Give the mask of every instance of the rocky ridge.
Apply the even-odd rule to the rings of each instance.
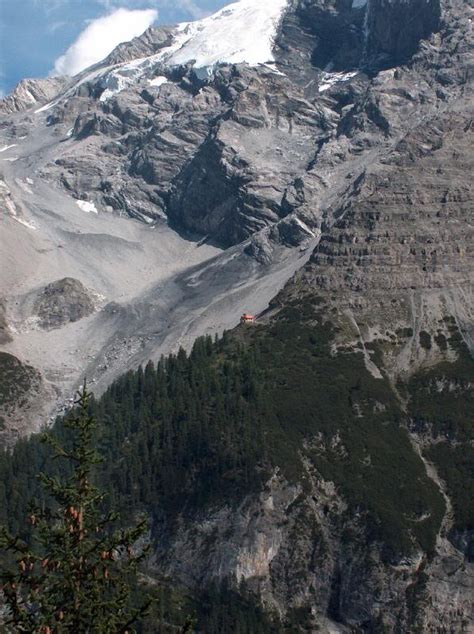
[[[67,84],[66,78],[49,78],[47,79],[27,79],[20,81],[12,93],[0,101],[0,114],[5,115],[12,114],[16,112],[26,110],[36,105],[49,101],[57,95]]]

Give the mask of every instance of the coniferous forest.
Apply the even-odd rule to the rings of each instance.
[[[154,527],[215,503],[238,504],[244,497],[260,489],[276,468],[289,481],[305,482],[302,456],[312,462],[323,477],[334,482],[353,508],[366,513],[375,540],[384,543],[388,559],[395,553],[410,553],[414,543],[432,552],[445,507],[443,498],[410,445],[407,429],[408,418],[388,381],[375,380],[365,368],[362,355],[357,349],[336,355],[330,350],[334,327],[323,319],[316,301],[284,308],[270,324],[239,328],[215,340],[207,336],[197,340],[189,355],[183,350],[121,376],[99,399],[91,401],[90,412],[98,421],[96,444],[103,461],[97,466],[96,481],[107,494],[106,506],[118,511],[124,525],[132,523],[138,514],[147,513]],[[35,437],[17,442],[13,450],[0,455],[0,523],[28,539],[27,506],[32,497],[41,506],[43,493],[36,476],[40,471],[52,476],[62,468],[51,457],[51,449]],[[243,592],[219,587],[189,601],[205,633],[230,632],[275,632],[279,627]],[[439,443],[433,457],[445,471],[459,528],[472,527],[473,519],[466,509],[457,482],[461,476],[467,484],[473,475],[458,462],[452,473],[453,451],[447,443]],[[427,391],[434,377],[418,377],[411,423],[441,425],[437,411],[431,411],[429,397],[423,402],[420,395]],[[455,426],[463,410],[454,394],[441,424]],[[468,356],[449,370],[461,380],[473,370]],[[52,432],[67,445],[69,433],[63,419],[58,419]],[[337,433],[347,450],[343,455],[332,448],[330,441]],[[317,450],[305,441],[316,435],[322,440]],[[162,596],[162,605],[174,603],[173,593]],[[414,526],[410,519],[415,513],[425,518]],[[159,529],[152,528],[151,539],[160,542]],[[372,469],[364,468],[369,455]],[[467,439],[469,425],[463,422]],[[360,417],[361,406],[367,414]],[[366,407],[376,401],[378,407]]]

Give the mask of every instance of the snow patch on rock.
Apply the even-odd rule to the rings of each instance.
[[[149,68],[153,65],[152,58],[140,58],[116,68],[104,76],[101,81],[104,91],[100,97],[100,101],[104,102],[114,95],[140,80]]]
[[[35,114],[38,114],[48,110],[55,106],[59,101],[60,100],[55,100],[55,101],[48,103],[36,110],[35,109]]]
[[[21,218],[15,217],[14,216],[14,220],[26,227],[32,230],[37,230],[37,227],[31,223]]]
[[[10,144],[12,145],[7,145],[0,148],[0,153],[4,152],[10,149],[17,146],[17,144]]]
[[[358,74],[358,71],[348,72],[349,73],[339,72],[335,73],[325,72],[322,74],[319,87],[319,93],[323,92],[327,90],[336,84],[342,82],[349,80]]]
[[[88,213],[92,212],[98,214],[98,211],[94,203],[93,203],[86,201],[81,200],[77,200],[76,202],[80,209],[81,209],[85,212]]]
[[[167,78],[164,76],[159,76],[149,80],[149,85],[152,86],[158,87],[168,82]]]
[[[299,218],[295,216],[294,220],[302,230],[312,237],[314,238],[316,235],[316,233],[308,227],[308,225]]]

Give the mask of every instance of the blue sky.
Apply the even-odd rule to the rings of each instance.
[[[119,8],[134,11],[154,9],[157,13],[157,18],[154,24],[167,24],[201,18],[227,4],[232,0],[0,0],[0,94],[7,94],[21,78],[46,76],[54,67],[56,62],[76,40],[95,20],[115,13]],[[138,24],[146,23],[145,28],[155,14],[149,12],[140,14],[135,13],[130,15]]]

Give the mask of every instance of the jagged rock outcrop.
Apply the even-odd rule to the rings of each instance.
[[[162,27],[158,28],[150,28],[141,35],[130,41],[119,44],[103,62],[104,64],[111,65],[132,61],[132,60],[150,56],[155,54],[165,47],[170,45],[172,41],[172,36],[174,29],[171,27]]]
[[[3,448],[11,446],[18,440],[28,434],[39,431],[43,425],[44,418],[49,414],[45,403],[48,399],[50,387],[46,386],[39,371],[28,364],[22,362],[13,355],[0,351],[0,443]]]
[[[282,98],[282,92],[292,89],[287,79],[270,71],[260,72],[243,67],[221,68],[211,83],[204,85],[190,72],[179,82],[170,81],[155,89],[148,87],[133,96],[121,93],[102,106],[103,113],[91,112],[79,116],[74,123],[73,136],[82,146],[82,155],[78,161],[76,144],[43,170],[43,176],[56,178],[78,198],[93,197],[97,203],[118,211],[125,209],[131,215],[154,220],[167,216],[176,227],[204,235],[226,246],[237,243],[259,230],[274,223],[294,210],[285,194],[313,158],[314,139],[335,126],[335,115],[306,101],[301,94]]]
[[[36,104],[40,104],[50,100],[59,93],[59,91],[65,87],[67,83],[67,79],[60,77],[54,77],[46,79],[25,79],[19,82],[19,83],[11,94],[0,100],[0,115],[4,115],[27,110]]]
[[[75,322],[93,313],[95,306],[92,295],[79,280],[69,278],[65,278],[51,283],[44,287],[36,297],[33,308],[33,315],[38,318],[40,327],[47,330],[58,328],[68,323]]]

